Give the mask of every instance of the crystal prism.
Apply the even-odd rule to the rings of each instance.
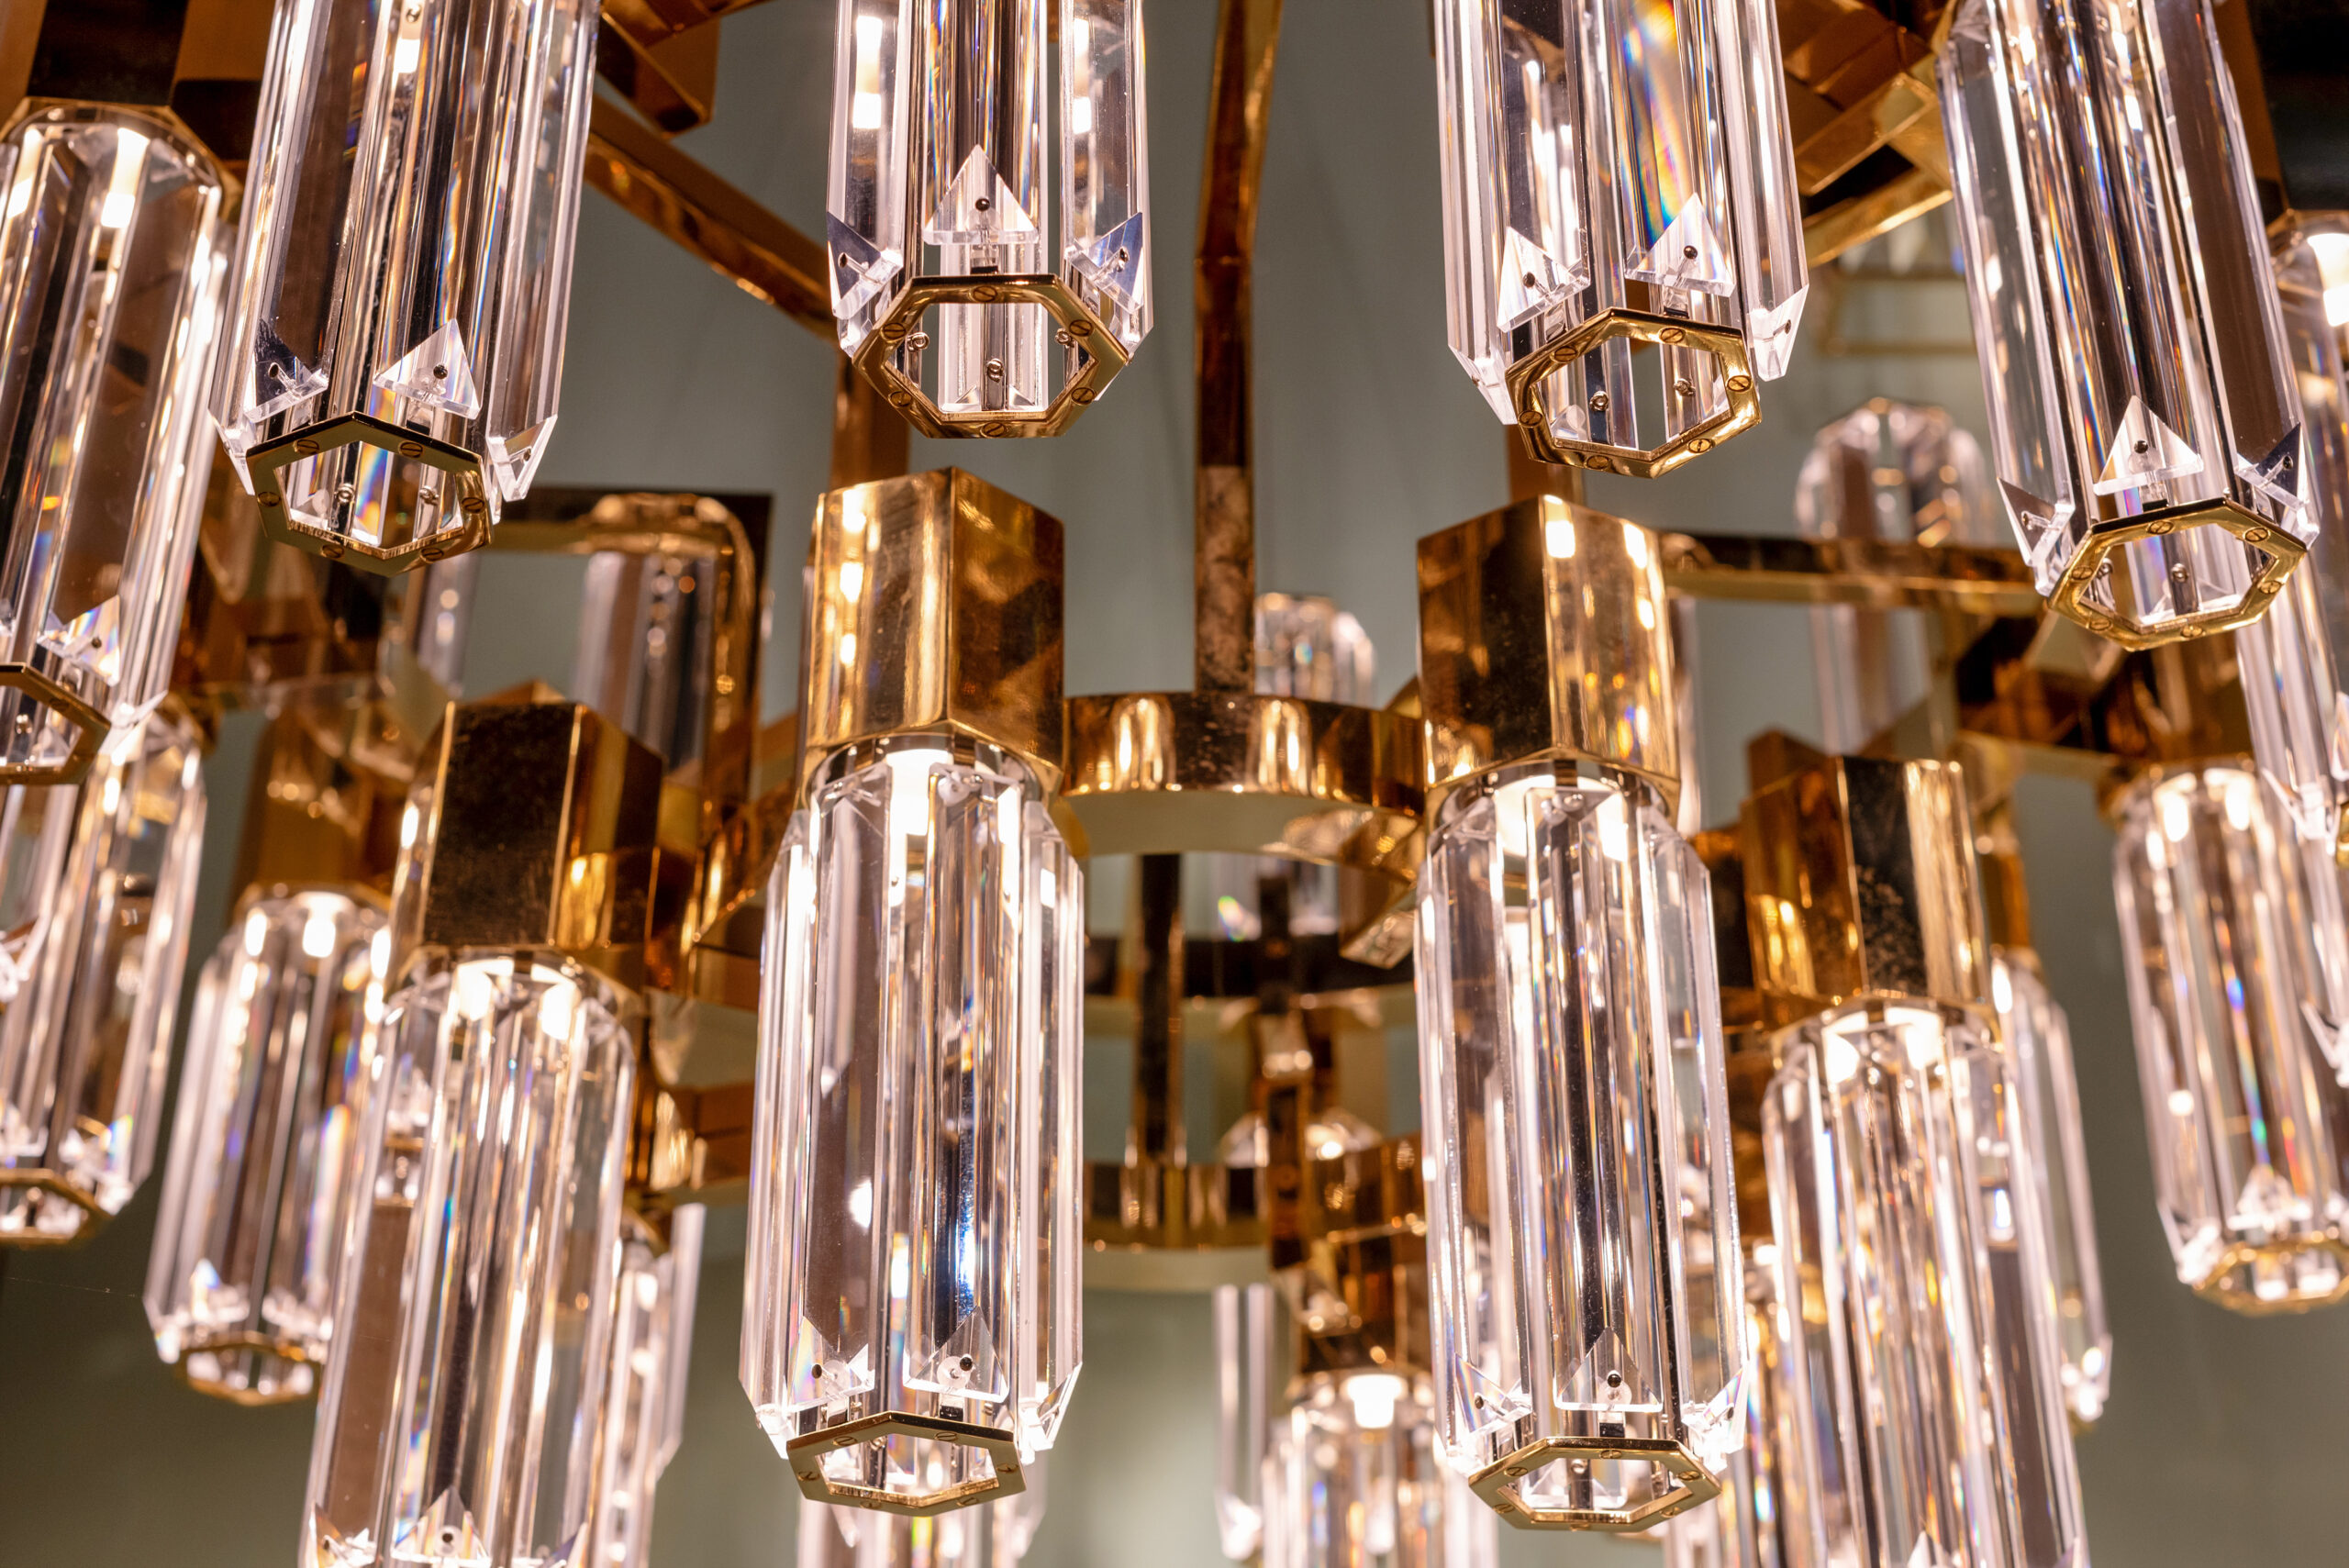
[[[2020,1127],[2019,1092],[2001,1058],[1970,1018],[1942,1008],[1874,1002],[1833,1010],[1788,1029],[1773,1051],[1784,1063],[1763,1095],[1762,1133],[1768,1176],[1778,1301],[1826,1304],[1816,1327],[1806,1304],[1801,1332],[1779,1337],[1798,1400],[1798,1451],[1820,1457],[1820,1475],[1855,1473],[1832,1464],[1841,1441],[1867,1482],[1856,1494],[1841,1482],[1821,1492],[1829,1561],[1883,1561],[1868,1543],[1890,1543],[1894,1560],[2066,1568],[2086,1559],[2078,1484],[2058,1365],[2053,1296],[2029,1136]]]
[[[2312,903],[2306,860],[2253,772],[2215,763],[2143,777],[2116,800],[2115,886],[2157,1201],[2180,1279],[2212,1300],[2244,1312],[2288,1310],[2346,1295],[2343,1130],[2349,1126],[2349,1096],[2305,1010],[2324,973]]]
[[[290,0],[272,34],[224,337],[228,348],[212,408],[223,439],[276,535],[306,548],[348,550],[397,571],[483,541],[506,504],[525,494],[557,410],[595,61],[596,7],[586,0],[486,0],[397,6],[369,0]]]
[[[1428,845],[1418,930],[1432,1311],[1449,1326],[1436,1371],[1436,1407],[1453,1464],[1475,1473],[1542,1442],[1543,1466],[1521,1485],[1523,1509],[1638,1522],[1669,1508],[1691,1466],[1717,1467],[1738,1444],[1745,1347],[1707,873],[1662,811],[1631,786],[1557,777],[1543,770],[1466,785],[1447,799]],[[1626,1436],[1666,1446],[1677,1458],[1547,1462],[1572,1450],[1601,1451]]]
[[[841,347],[925,434],[995,436],[1054,433],[1101,394],[1103,383],[1147,335],[1152,312],[1141,0],[839,0],[826,233],[833,306]],[[1052,182],[1048,118],[1056,112],[1058,182]]]
[[[1523,428],[1538,456],[1644,475],[1664,472],[1753,422],[1753,381],[1785,373],[1809,286],[1775,15],[1763,0],[1600,0],[1583,7],[1499,0],[1439,0],[1435,5],[1449,346],[1501,420]],[[1647,358],[1635,395],[1631,339],[1675,331],[1664,353]],[[1664,424],[1642,436],[1640,410],[1662,404]]]
[[[1497,1521],[1443,1456],[1429,1389],[1392,1372],[1316,1374],[1274,1429],[1262,1485],[1264,1505],[1262,1568],[1493,1568],[1498,1559]]]
[[[670,1214],[666,1250],[658,1249],[647,1229],[631,1221],[622,1243],[596,1479],[596,1497],[585,1555],[575,1567],[648,1568],[656,1485],[680,1441],[706,1213],[700,1205],[685,1205]]]
[[[146,1176],[156,1142],[195,891],[206,808],[198,730],[185,713],[170,706],[108,741],[79,786],[12,786],[0,795],[0,849],[6,856],[0,914],[10,922],[0,940],[0,1245],[35,1245],[76,1240],[124,1207]]]
[[[159,1352],[200,1389],[250,1404],[306,1396],[331,1348],[333,1296],[362,1198],[353,1184],[353,1137],[375,1069],[390,946],[389,917],[377,902],[353,891],[314,890],[260,897],[246,904],[199,976],[145,1298]]]
[[[1264,1485],[1272,1418],[1269,1404],[1275,1304],[1273,1285],[1260,1281],[1244,1285],[1219,1284],[1211,1296],[1219,1406],[1215,1501],[1221,1551],[1229,1561],[1247,1563],[1262,1548],[1265,1501]]]
[[[384,1007],[380,1070],[356,1129],[351,1183],[371,1198],[358,1212],[338,1289],[304,1516],[305,1562],[525,1568],[573,1562],[595,1498],[589,1482],[608,1387],[635,1048],[620,1016],[629,1004],[607,980],[558,957],[426,949]]]
[[[210,464],[202,406],[212,369],[229,241],[220,171],[166,121],[127,108],[35,105],[0,139],[0,187],[10,192],[0,227],[0,405],[17,459],[0,472],[0,513],[12,542],[0,567],[0,662],[18,672],[0,692],[0,782],[53,783],[77,777],[108,733],[131,729],[164,695]]]
[[[2258,548],[2273,533],[2310,543],[2316,528],[2296,487],[2300,413],[2243,137],[2205,0],[1965,0],[1938,68],[1965,271],[2000,479],[2010,496],[2044,498],[2017,512],[2019,535],[2054,607],[2100,632],[2137,645],[2254,619],[2291,559]],[[2099,537],[2110,526],[2143,520],[2150,527],[2118,543]]]
[[[995,1491],[1006,1443],[1028,1454],[1052,1447],[1081,1362],[1077,1151],[1083,879],[1022,767],[958,762],[945,742],[914,737],[814,789],[785,839],[770,893],[770,953],[764,989],[741,1378],[760,1422],[816,1495],[927,1506]],[[996,1435],[988,1444],[910,1436],[835,1444],[826,1428],[885,1413],[944,1417]]]

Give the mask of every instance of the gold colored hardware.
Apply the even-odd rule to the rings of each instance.
[[[655,898],[662,858],[656,843],[661,776],[659,757],[590,708],[565,702],[453,703],[423,758],[402,845],[412,856],[398,878],[393,978],[406,973],[421,950],[555,951],[635,988],[665,977]]]
[[[584,165],[584,180],[626,210],[757,297],[830,342],[836,335],[823,246],[724,181],[623,110],[598,100],[593,106]]]
[[[1451,789],[1497,768],[1532,762],[1589,762],[1638,775],[1674,803],[1679,793],[1678,741],[1660,537],[1642,527],[1546,496],[1519,503],[1424,538],[1419,541],[1419,705],[1425,717],[1430,816]]]
[[[1617,1533],[1638,1532],[1719,1496],[1720,1485],[1683,1441],[1624,1437],[1596,1440],[1560,1437],[1530,1443],[1473,1473],[1468,1479],[1469,1488],[1511,1525],[1526,1529],[1575,1529]],[[1520,1489],[1520,1478],[1555,1462],[1631,1461],[1646,1462],[1673,1479],[1668,1490],[1633,1507],[1619,1510],[1542,1506],[1527,1502]]]
[[[1951,545],[1930,546],[1859,539],[1803,539],[1797,536],[1663,535],[1664,581],[1674,595],[1704,599],[1949,609],[1983,617],[2035,617],[2043,606],[2021,554],[2011,550]]]
[[[1048,437],[1063,433],[1092,404],[1129,359],[1122,342],[1058,276],[1041,274],[990,274],[923,278],[908,285],[883,321],[858,345],[853,362],[879,387],[885,399],[917,432],[934,438]],[[1064,342],[1074,343],[1061,391],[1041,409],[950,412],[939,408],[915,379],[899,369],[895,356],[932,306],[968,304],[1041,306],[1053,318]]]
[[[982,1497],[1008,1497],[1027,1489],[1015,1439],[1009,1431],[947,1418],[889,1411],[820,1428],[791,1440],[784,1451],[803,1496],[810,1500],[845,1505],[904,1517],[930,1517],[966,1507]],[[839,1448],[902,1438],[947,1443],[984,1453],[991,1462],[992,1473],[928,1495],[917,1502],[887,1490],[833,1481],[822,1473],[821,1456]]]
[[[1534,456],[1542,461],[1644,478],[1664,474],[1760,421],[1760,409],[1744,340],[1737,329],[1620,308],[1607,313],[1509,367],[1508,382],[1519,425]],[[1542,382],[1607,343],[1619,339],[1670,346],[1712,354],[1718,362],[1725,402],[1721,411],[1658,446],[1633,450],[1558,437],[1544,401]]]
[[[233,882],[248,896],[272,889],[331,888],[352,895],[388,895],[398,861],[400,834],[414,765],[390,773],[373,765],[383,753],[351,745],[350,727],[368,722],[368,715],[342,703],[317,704],[295,700],[282,709],[267,726],[255,758]]]
[[[2126,649],[2150,648],[2246,625],[2259,618],[2307,550],[2299,539],[2236,502],[2222,500],[2142,514],[2092,525],[2086,543],[2049,602],[2050,607]],[[2225,530],[2253,548],[2262,559],[2246,591],[2233,608],[2196,613],[2152,628],[2140,625],[2119,600],[2131,577],[2116,552],[2130,543],[2208,527]],[[2114,584],[2115,606],[2109,609],[2088,602],[2087,595],[2101,575]]]
[[[609,0],[600,7],[602,20],[596,34],[597,74],[664,134],[674,135],[707,123],[713,115],[718,65],[719,30],[715,22],[677,30],[662,26],[640,0]]]
[[[138,109],[160,120],[169,136],[191,143],[230,181],[230,206],[250,151],[273,15],[271,0],[187,0],[184,5],[112,8],[91,6],[84,0],[12,0],[0,37],[0,118],[22,117],[48,107],[94,104]]]
[[[437,559],[481,548],[489,541],[488,482],[478,457],[462,448],[369,415],[351,414],[317,422],[254,447],[247,457],[263,528],[273,540],[379,573],[406,572]],[[440,494],[456,493],[456,506],[440,509],[443,519],[457,518],[432,534],[378,544],[304,523],[290,510],[284,496],[286,471],[315,455],[348,445],[370,446],[396,455],[411,446],[417,452],[406,460],[445,475]]]
[[[1776,8],[1798,188],[1805,199],[1804,229],[1807,259],[1815,272],[1845,251],[1951,198],[1951,178],[1940,113],[1936,67],[1959,6],[1934,3],[1900,13],[1919,32],[1893,19],[1888,7],[1856,0],[1788,0]]]
[[[61,725],[70,729],[72,737],[66,756],[54,765],[0,766],[0,784],[70,784],[79,783],[86,774],[111,729],[107,718],[95,707],[32,665],[12,661],[0,662],[0,688],[25,691]],[[19,712],[18,721],[21,725],[31,717],[30,711]]]
[[[1988,1006],[1988,941],[1983,927],[1965,780],[1954,764],[1821,755],[1780,734],[1757,741],[1753,792],[1741,808],[1740,835],[1752,959],[1765,1020],[1788,1023],[1850,1002],[1877,998],[1923,1002],[1981,1012]]]
[[[808,556],[799,774],[802,790],[828,760],[857,743],[904,734],[943,733],[1000,747],[1033,770],[1049,797],[1062,773],[1062,526],[1056,518],[963,472],[949,469],[833,491],[819,501]]]

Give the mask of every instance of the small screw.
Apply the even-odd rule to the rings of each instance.
[[[1675,389],[1677,395],[1683,397],[1692,396],[1697,390],[1691,382],[1684,378],[1675,380]]]
[[[1605,413],[1610,406],[1610,400],[1608,393],[1600,392],[1592,395],[1588,401],[1588,408],[1595,413]]]
[[[990,359],[985,365],[985,375],[990,381],[1002,382],[1005,378],[1005,373],[1002,361],[998,359]]]
[[[2133,444],[2133,451],[2139,454],[2143,454],[2149,450],[2149,441],[2140,439]]]
[[[272,363],[267,368],[267,373],[271,380],[281,383],[284,382],[287,378],[287,373],[284,368],[279,364]]]
[[[1617,1371],[1610,1371],[1605,1374],[1605,1380],[1609,1388],[1619,1388],[1623,1381],[1621,1373]]]
[[[1534,288],[1539,286],[1538,280],[1535,274],[1529,272],[1523,275],[1522,281],[1524,285],[1529,288]]]
[[[432,374],[437,379],[446,379],[448,373],[446,365],[436,364],[432,369]]]
[[[341,505],[348,505],[353,500],[355,492],[352,486],[348,484],[338,486],[336,493],[337,502]]]
[[[1698,253],[1698,249],[1692,245],[1684,247],[1684,258],[1689,260],[1695,260]]]
[[[1117,265],[1123,266],[1130,260],[1130,252],[1127,248],[1121,247],[1115,255],[1115,261]]]
[[[843,256],[839,259],[838,265],[842,272],[853,272],[854,266],[852,260],[849,257]]]
[[[969,1372],[974,1368],[974,1359],[967,1354],[960,1358],[959,1366],[963,1371]]]
[[[991,199],[986,197],[980,197],[974,202],[975,211],[985,212],[991,209]]]

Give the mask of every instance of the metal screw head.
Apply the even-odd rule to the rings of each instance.
[[[974,206],[975,211],[985,212],[991,210],[991,199],[983,196],[976,199]]]
[[[449,373],[446,365],[437,364],[432,367],[432,375],[437,379],[445,379]]]
[[[2136,453],[2143,454],[2150,450],[2150,442],[2141,439],[2133,443],[2132,450]]]
[[[421,456],[422,449],[420,443],[413,441],[401,442],[398,450],[401,456],[411,458]]]
[[[1684,259],[1692,260],[1696,259],[1698,253],[1697,246],[1685,246],[1683,251]]]
[[[1005,380],[1005,370],[1003,362],[1000,359],[990,359],[985,363],[985,371],[986,378],[991,381],[999,382]]]
[[[1588,400],[1587,406],[1593,413],[1605,413],[1610,406],[1609,395],[1603,391],[1594,394]]]

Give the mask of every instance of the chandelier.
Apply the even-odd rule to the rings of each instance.
[[[2349,214],[2319,204],[2297,119],[2269,110],[2275,40],[2204,0],[1988,0],[1815,16],[1752,0],[1436,0],[1431,17],[1448,343],[1508,433],[1508,504],[1419,539],[1413,675],[1380,706],[1373,640],[1345,606],[1257,583],[1252,288],[1281,0],[1219,0],[1196,266],[1193,684],[1072,696],[1063,556],[1101,520],[1056,517],[960,467],[912,473],[910,439],[1066,436],[1147,346],[1153,296],[1142,0],[838,0],[821,238],[769,213],[669,140],[710,117],[722,0],[217,0],[141,15],[133,40],[53,0],[29,6],[0,160],[0,406],[11,420],[0,601],[0,1249],[78,1243],[118,1217],[163,1157],[144,1302],[159,1355],[194,1392],[249,1407],[315,1401],[302,1568],[645,1564],[658,1485],[683,1443],[704,1234],[714,1207],[747,1209],[739,1383],[797,1504],[797,1561],[863,1568],[1008,1568],[1047,1529],[1045,1474],[1083,1403],[1086,1288],[1205,1296],[1217,1421],[1201,1510],[1228,1560],[1280,1568],[1491,1568],[1506,1527],[1658,1540],[1674,1563],[2057,1568],[2087,1554],[2075,1440],[2138,1372],[2114,1359],[2065,987],[2035,946],[2017,801],[2031,774],[2093,782],[2104,817],[2157,1211],[2181,1286],[2239,1314],[2308,1311],[2349,1295]],[[766,495],[534,483],[557,417],[579,199],[589,184],[836,350],[831,460],[801,560],[771,562]],[[1671,532],[1638,521],[1640,487],[1756,425],[1796,357],[1809,279],[1948,202],[1989,413],[1985,443],[1943,408],[1876,397],[1818,429],[1796,481],[1792,532]],[[1821,734],[1754,734],[1734,807],[1698,788],[1706,666],[1693,606],[1709,599],[1803,608]],[[463,689],[488,554],[575,558],[580,633],[566,688]],[[232,714],[262,715],[223,933],[187,983],[210,755]],[[796,683],[763,694],[774,601],[797,588]]]

